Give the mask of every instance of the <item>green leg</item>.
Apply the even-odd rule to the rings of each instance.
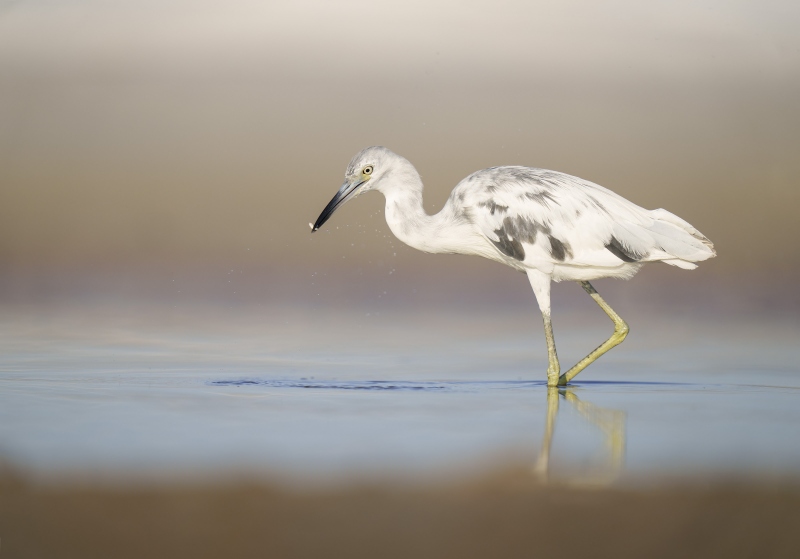
[[[554,387],[558,385],[560,373],[560,367],[556,351],[551,320],[550,297],[550,277],[534,269],[528,269],[527,275],[537,300],[542,315],[547,344],[548,356],[547,383],[549,387]]]
[[[557,355],[550,314],[550,312],[542,313],[544,325],[548,355],[547,383],[549,388],[555,387],[559,384],[560,366]]]
[[[563,386],[570,382],[573,378],[589,365],[602,355],[623,341],[629,332],[629,328],[625,321],[606,303],[588,281],[580,282],[581,287],[589,294],[614,323],[615,330],[611,337],[581,360],[558,379],[558,385]]]

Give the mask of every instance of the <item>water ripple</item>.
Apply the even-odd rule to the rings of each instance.
[[[247,378],[243,379],[230,379],[210,381],[206,384],[214,386],[231,386],[235,387],[252,386],[262,386],[276,388],[328,389],[333,390],[412,391],[469,391],[479,389],[496,389],[529,387],[545,385],[543,381],[447,381],[443,382],[431,381],[402,381],[380,380],[344,381],[334,380],[284,379],[260,379]]]

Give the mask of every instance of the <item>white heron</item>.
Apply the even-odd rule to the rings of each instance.
[[[521,166],[500,166],[477,171],[464,179],[455,187],[441,211],[429,216],[422,207],[422,179],[410,162],[381,145],[364,149],[353,158],[347,168],[344,183],[312,226],[312,232],[318,230],[342,204],[369,190],[377,190],[386,197],[385,216],[393,235],[410,246],[430,253],[455,253],[477,255],[502,263],[527,274],[543,317],[548,353],[547,386],[564,386],[600,356],[624,340],[629,330],[628,325],[600,296],[588,281],[608,277],[628,279],[646,262],[659,261],[685,269],[696,269],[696,263],[715,256],[713,244],[690,224],[664,209],[646,210],[599,185],[564,173]],[[566,372],[561,375],[551,323],[550,283],[567,280],[578,282],[615,324],[614,334]]]

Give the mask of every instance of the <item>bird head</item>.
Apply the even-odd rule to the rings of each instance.
[[[388,149],[380,146],[374,146],[365,149],[358,153],[350,162],[345,173],[345,180],[341,187],[321,213],[312,228],[312,233],[321,227],[341,205],[365,192],[375,189],[383,177],[387,175],[392,159],[398,157]]]

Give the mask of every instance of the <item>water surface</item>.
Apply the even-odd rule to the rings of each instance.
[[[260,476],[296,484],[378,481],[439,481],[473,475],[511,464],[530,467],[531,475],[558,481],[596,483],[653,482],[673,478],[755,479],[797,477],[800,472],[800,381],[796,325],[785,322],[727,320],[715,322],[667,316],[634,318],[631,338],[580,375],[572,388],[549,393],[544,383],[546,356],[539,318],[531,312],[411,310],[376,314],[333,310],[192,308],[168,313],[159,308],[98,307],[6,308],[0,326],[0,458],[42,480],[73,476],[93,480],[192,480],[237,475]],[[563,365],[568,365],[608,336],[611,325],[574,315],[559,317],[556,334]]]

